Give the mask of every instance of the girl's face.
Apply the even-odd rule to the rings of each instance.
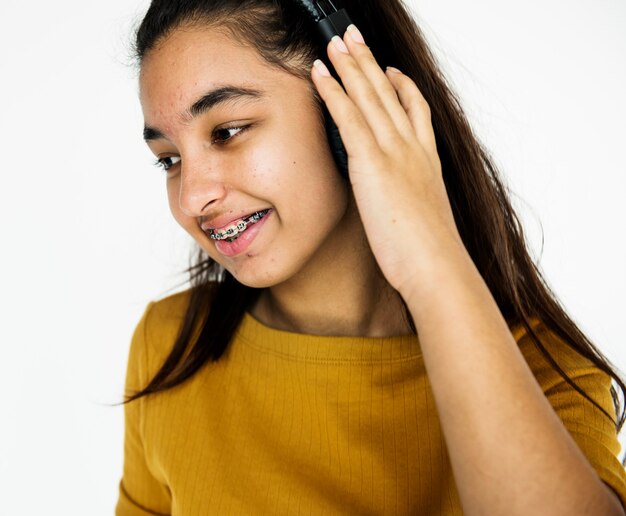
[[[187,28],[177,30],[148,53],[143,60],[140,77],[140,95],[146,126],[145,135],[148,146],[165,167],[169,206],[176,220],[212,258],[222,265],[241,283],[260,288],[278,284],[305,270],[306,265],[312,270],[335,257],[355,225],[348,186],[340,177],[329,149],[321,120],[308,82],[270,66],[251,48],[216,30]],[[269,209],[268,214],[257,222],[249,224],[234,242],[210,239],[210,228],[225,229],[256,212]]]

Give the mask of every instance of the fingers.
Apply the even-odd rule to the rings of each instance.
[[[417,87],[409,77],[391,72],[383,72],[368,47],[359,36],[358,30],[347,30],[343,39],[336,37],[327,46],[328,55],[343,84],[343,88],[333,77],[324,77],[316,71],[312,76],[319,90],[339,128],[343,138],[347,130],[341,131],[342,123],[350,126],[350,131],[357,130],[361,136],[366,133],[385,149],[390,150],[398,145],[398,139],[408,141],[421,140],[421,136],[425,135],[423,145],[433,148],[434,136],[430,119],[430,111],[423,97]],[[356,128],[355,124],[368,126]]]
[[[343,40],[349,51],[349,56],[338,56],[336,52],[330,58],[336,57],[338,62],[332,61],[348,93],[362,110],[369,111],[368,95],[373,95],[384,110],[385,117],[393,123],[397,132],[397,137],[408,135],[411,129],[410,123],[402,107],[398,102],[396,91],[379,65],[357,28],[352,24],[344,35]],[[376,111],[371,111],[372,118],[376,117]]]
[[[370,75],[372,66],[365,63],[365,53],[371,54],[367,45],[348,41],[348,45],[361,47],[355,51],[347,46],[345,40],[350,39],[347,32],[343,40],[336,35],[327,45],[327,53],[343,84],[343,88],[335,79],[328,78],[321,83],[322,88],[328,83],[336,83],[337,87],[332,89],[335,95],[330,102],[345,102],[346,98],[355,106],[361,117],[350,116],[352,121],[360,117],[366,124],[380,148],[391,149],[401,136],[399,129],[390,115],[388,110],[391,103],[388,98],[392,94],[399,110],[398,100],[393,88],[376,62],[372,63],[378,68],[378,88],[382,89],[380,75],[387,83],[387,91],[383,93],[388,99],[383,98],[362,67],[362,63],[370,69]],[[335,120],[341,132],[342,119]],[[357,62],[356,54],[361,54]],[[322,89],[319,93],[324,97]],[[332,115],[332,107],[328,105]]]
[[[430,107],[417,86],[410,78],[399,71],[395,71],[389,67],[385,73],[397,93],[400,102],[413,128],[418,139],[422,145],[427,151],[437,153],[435,134],[432,124],[432,119]]]
[[[326,67],[321,61],[316,60],[312,77],[322,98],[338,128],[349,159],[354,149],[358,149],[366,154],[373,153],[363,158],[373,157],[378,145],[376,138],[370,129],[369,125],[358,108],[346,94],[341,85],[331,76]]]

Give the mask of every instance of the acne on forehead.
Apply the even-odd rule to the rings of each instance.
[[[158,58],[165,58],[167,66],[176,66],[187,62],[210,61],[218,64],[224,64],[244,70],[251,65],[262,66],[265,62],[254,47],[237,40],[220,30],[202,28],[190,29],[177,29],[146,54],[142,66]]]
[[[271,88],[277,81],[277,70],[264,61],[255,50],[238,42],[218,31],[198,30],[182,30],[174,33],[146,54],[140,68],[139,83],[142,103],[154,95],[161,97],[160,93],[166,91],[170,100],[178,102],[187,100],[186,95],[194,96],[191,90],[210,89],[218,78],[221,83],[236,83],[249,82],[260,89]]]
[[[171,135],[181,121],[181,117],[193,102],[208,91],[226,84],[243,86],[262,91],[277,110],[302,110],[305,104],[315,105],[310,82],[287,72],[265,61],[256,50],[216,30],[182,30],[174,33],[145,55],[140,71],[140,99],[146,124]]]

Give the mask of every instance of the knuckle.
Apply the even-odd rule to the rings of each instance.
[[[357,49],[355,49],[354,54],[359,57],[360,60],[372,62],[377,64],[376,60],[371,51],[370,52],[370,48],[364,45],[359,45]]]
[[[364,47],[364,45],[360,45],[358,49],[353,52],[353,56],[355,60],[359,63],[360,67],[367,69],[375,69],[380,67],[376,59],[369,49],[368,47]]]
[[[430,106],[426,100],[422,97],[420,101],[420,107],[427,116],[431,118],[432,114]]]
[[[344,115],[344,119],[348,127],[355,125],[360,125],[364,123],[364,119],[362,114],[356,109],[347,109]]]
[[[382,105],[378,94],[375,89],[370,86],[363,89],[362,95],[364,102],[370,104],[374,104],[380,106]]]
[[[430,106],[417,87],[417,86],[413,85],[414,95],[414,104],[417,109],[422,112],[430,116],[431,114],[431,110]]]
[[[387,81],[381,81],[380,85],[383,95],[393,98],[397,98],[397,93],[395,88]]]
[[[384,152],[386,160],[393,160],[395,156],[402,155],[406,155],[405,150],[405,146],[403,138],[398,137],[397,131],[392,131],[391,128],[387,132],[387,136],[381,139],[379,143],[381,148]]]

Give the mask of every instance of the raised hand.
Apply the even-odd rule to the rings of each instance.
[[[327,47],[328,55],[343,84],[333,78],[321,61],[317,60],[312,70],[312,78],[338,128],[348,155],[349,176],[357,205],[371,248],[382,271],[392,286],[401,293],[410,291],[429,270],[429,260],[445,259],[448,250],[463,245],[456,227],[442,177],[429,106],[412,79],[391,67],[383,72],[356,27],[350,25],[342,40],[336,35]]]

